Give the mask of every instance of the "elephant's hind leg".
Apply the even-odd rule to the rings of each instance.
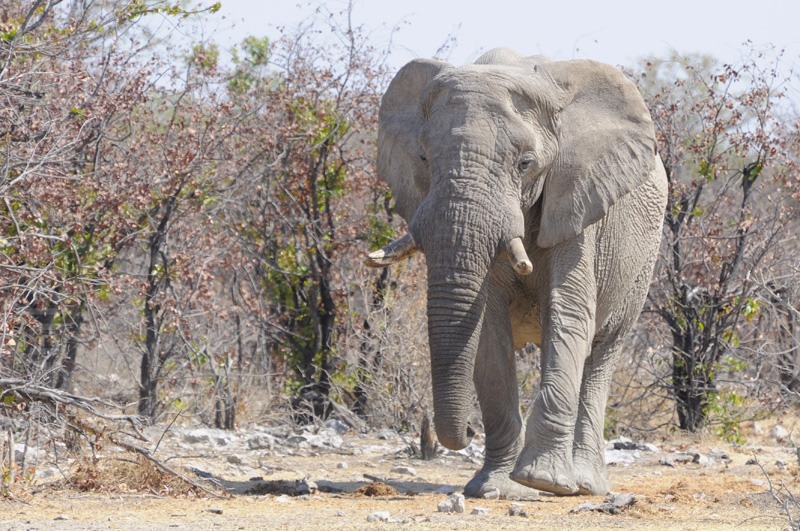
[[[602,495],[608,493],[609,485],[604,456],[604,439],[603,434],[606,402],[614,368],[623,343],[621,340],[614,340],[595,348],[584,366],[573,449],[573,463],[578,494],[587,495]]]

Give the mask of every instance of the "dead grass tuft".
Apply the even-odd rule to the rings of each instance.
[[[199,497],[202,492],[173,475],[161,471],[155,464],[141,456],[130,453],[130,457],[125,457],[101,459],[94,463],[88,460],[82,461],[71,475],[64,481],[64,485],[86,492],[121,493],[145,493],[163,496],[182,496]]]

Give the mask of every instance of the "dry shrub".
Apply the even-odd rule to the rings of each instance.
[[[425,279],[424,259],[420,256],[393,270],[390,285],[379,304],[373,300],[372,283],[369,277],[358,280],[358,284],[369,288],[355,291],[350,302],[350,307],[356,310],[353,315],[346,344],[348,374],[344,380],[355,383],[356,395],[362,393],[363,414],[371,426],[388,426],[399,430],[418,431],[424,410],[432,411],[429,353],[427,339]]]
[[[85,492],[96,492],[120,494],[133,493],[147,493],[162,496],[179,496],[198,497],[204,493],[177,477],[162,471],[152,462],[143,457],[128,453],[126,457],[119,457],[102,459],[95,462],[88,460],[83,460],[65,481],[64,486],[72,487]]]

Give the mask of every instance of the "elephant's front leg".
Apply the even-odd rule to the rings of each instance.
[[[586,273],[588,264],[584,262],[569,269],[564,276],[553,278],[542,312],[542,373],[540,387],[529,412],[526,429],[525,445],[511,476],[515,481],[532,488],[562,495],[575,494],[578,490],[573,462],[573,444],[584,364],[589,352],[595,324],[594,284]]]
[[[537,492],[511,480],[509,475],[517,460],[522,444],[521,437],[522,420],[519,409],[519,396],[517,384],[513,343],[508,313],[508,303],[501,296],[489,294],[475,365],[474,381],[481,409],[486,438],[485,457],[483,466],[466,486],[464,490],[465,495],[479,498],[498,495],[502,498],[533,499],[539,496]]]

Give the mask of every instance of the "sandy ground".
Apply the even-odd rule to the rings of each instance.
[[[409,457],[407,439],[386,440],[346,433],[337,448],[323,446],[292,449],[249,450],[245,445],[179,444],[180,436],[157,454],[178,470],[199,469],[212,474],[224,497],[217,498],[191,495],[167,496],[139,491],[127,485],[110,492],[86,492],[39,482],[0,501],[0,530],[67,529],[390,529],[401,527],[427,529],[782,529],[790,526],[785,511],[769,492],[769,484],[800,494],[800,469],[793,448],[778,445],[737,447],[716,441],[656,441],[657,451],[631,451],[632,462],[609,466],[613,493],[633,493],[637,503],[617,514],[574,510],[585,503],[600,504],[605,497],[558,497],[542,494],[537,501],[517,502],[516,515],[509,514],[513,501],[467,499],[465,513],[449,514],[437,511],[437,505],[448,498],[447,489],[460,489],[478,468],[479,457],[447,452],[428,462]],[[297,496],[293,485],[305,476],[314,481],[320,490],[312,495]],[[392,487],[380,496],[367,496],[355,492],[377,479]],[[381,510],[385,521],[369,521],[369,516]],[[681,462],[687,453],[701,456],[694,462]],[[475,508],[489,509],[483,514],[471,514]],[[768,474],[752,461],[755,457]]]

